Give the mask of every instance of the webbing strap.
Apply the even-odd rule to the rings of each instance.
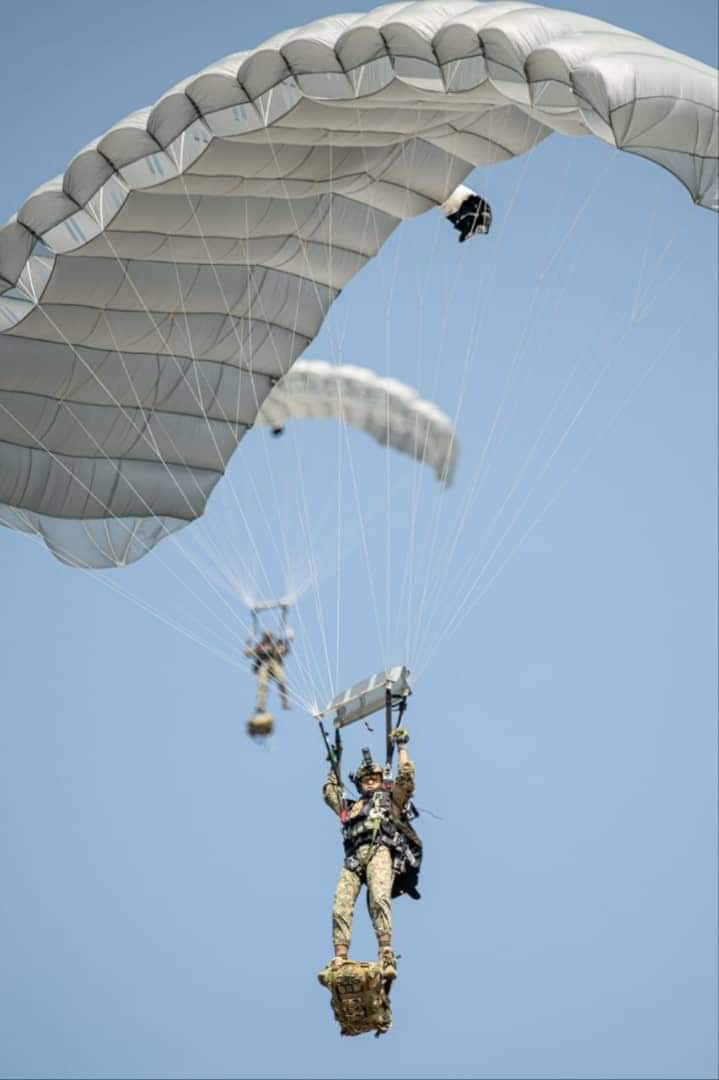
[[[389,689],[386,692],[385,710],[386,724],[386,763],[388,770],[391,766],[394,752],[394,742],[391,738],[391,732],[393,728],[392,713],[393,708],[397,708],[398,713],[396,727],[402,727],[402,719],[407,707],[407,702],[405,697],[400,698],[399,703],[394,707],[392,695]]]

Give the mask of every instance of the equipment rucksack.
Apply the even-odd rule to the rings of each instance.
[[[345,960],[340,963],[330,964],[318,974],[318,981],[331,992],[331,1004],[335,1018],[340,1026],[342,1035],[357,1035],[374,1031],[377,1036],[388,1031],[392,1022],[390,1004],[385,981],[377,964]]]

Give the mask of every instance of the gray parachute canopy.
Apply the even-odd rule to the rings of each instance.
[[[370,435],[380,444],[407,454],[434,469],[438,479],[448,487],[453,480],[458,450],[455,430],[451,420],[434,405],[421,399],[415,390],[397,380],[380,376],[371,370],[351,365],[334,365],[322,361],[298,360],[266,398],[257,416],[256,423],[280,429],[291,419],[331,418],[347,424]]]
[[[129,563],[202,513],[213,488],[270,390],[316,335],[333,299],[402,221],[443,203],[471,170],[522,154],[552,132],[594,134],[615,147],[646,157],[674,173],[698,205],[717,209],[717,83],[712,68],[588,16],[507,0],[493,3],[431,2],[395,3],[364,14],[336,15],[277,35],[255,49],[228,57],[172,88],[155,106],[131,115],[74,157],[64,174],[35,191],[0,233],[0,522],[41,535],[57,556],[78,566],[105,567]]]

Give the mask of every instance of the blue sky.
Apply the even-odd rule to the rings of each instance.
[[[231,467],[272,587],[284,584],[275,545],[306,560],[301,509],[310,517],[322,587],[306,591],[293,620],[299,639],[290,672],[303,699],[406,658],[419,676],[409,715],[426,851],[422,901],[396,904],[396,946],[402,957],[389,1036],[341,1041],[315,974],[329,956],[329,909],[341,855],[336,825],[320,801],[323,754],[313,723],[299,707],[280,717],[281,730],[264,751],[247,742],[243,727],[253,701],[252,680],[236,662],[243,632],[240,598],[219,594],[191,562],[207,536],[220,544],[230,570],[246,550],[225,490],[216,492],[204,521],[121,575],[88,575],[63,567],[27,537],[1,529],[3,722],[0,727],[1,923],[0,1075],[27,1077],[711,1077],[717,1070],[716,454],[717,420],[716,218],[696,208],[669,174],[598,143],[555,136],[527,157],[473,177],[496,211],[493,234],[461,248],[435,213],[407,224],[337,302],[310,355],[389,371],[456,416],[462,453],[456,487],[440,497],[430,477],[357,435],[342,444],[329,426],[289,430],[282,441],[248,437]],[[0,175],[0,215],[6,216],[96,135],[191,72],[280,30],[336,10],[336,3],[155,3],[15,6],[4,28],[5,167]],[[702,0],[684,6],[588,0],[572,6],[716,65],[717,7]],[[342,452],[342,562],[337,583],[337,455]],[[360,902],[354,954],[370,956],[373,944]],[[411,550],[418,552],[411,604],[401,588]],[[365,740],[380,742],[364,729],[348,733],[349,766]]]

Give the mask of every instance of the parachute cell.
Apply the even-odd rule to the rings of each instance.
[[[646,157],[674,173],[699,205],[717,209],[717,86],[713,69],[585,15],[517,3],[446,1],[384,6],[366,14],[336,16],[277,35],[254,50],[227,58],[172,88],[156,105],[124,119],[74,158],[63,175],[34,192],[0,233],[0,523],[40,534],[59,558],[84,566],[111,566],[136,560],[162,538],[200,515],[227,462],[274,385],[314,339],[333,300],[401,222],[444,202],[472,169],[523,154],[552,132],[595,134],[615,147]]]

